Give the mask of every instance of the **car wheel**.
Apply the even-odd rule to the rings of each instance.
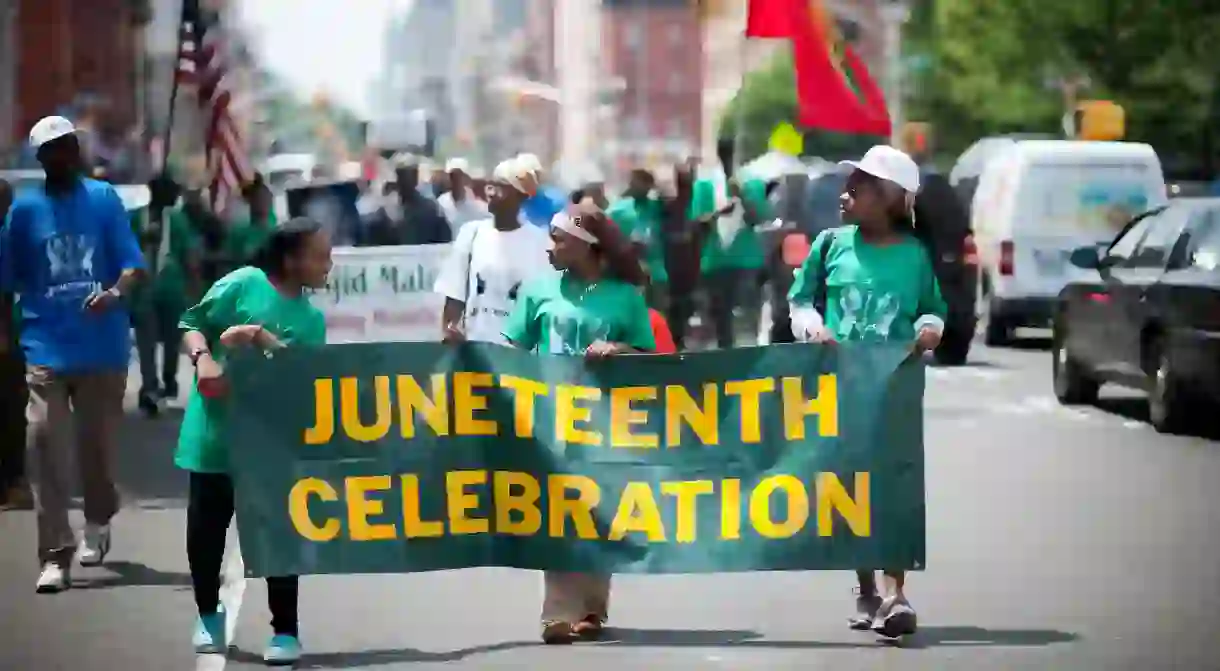
[[[1056,327],[1052,349],[1053,381],[1054,392],[1057,398],[1063,405],[1086,405],[1096,403],[1101,384],[1089,375],[1084,367],[1070,354],[1066,329]]]
[[[934,353],[935,360],[941,365],[950,366],[960,366],[966,364],[973,334],[969,329],[951,328],[944,332],[941,343]]]
[[[984,344],[991,347],[1002,347],[1011,344],[1013,337],[1013,330],[1004,318],[996,314],[993,301],[987,300],[983,318],[984,324],[983,328]]]
[[[1180,433],[1188,427],[1188,419],[1190,398],[1173,367],[1168,348],[1159,340],[1155,346],[1155,359],[1154,370],[1150,373],[1148,398],[1149,406],[1149,422],[1159,433]]]

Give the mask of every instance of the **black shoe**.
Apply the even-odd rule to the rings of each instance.
[[[179,388],[177,383],[167,384],[166,383],[163,388],[162,398],[166,400],[176,400],[179,395]]]
[[[160,411],[160,403],[158,397],[153,394],[145,392],[141,392],[138,399],[138,408],[148,417],[156,417]]]

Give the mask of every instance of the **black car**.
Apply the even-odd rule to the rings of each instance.
[[[1100,385],[1109,382],[1147,391],[1149,399],[1149,420],[1159,432],[1188,431],[1192,417],[1208,416],[1194,411],[1199,405],[1215,405],[1220,396],[1220,199],[1180,199],[1134,218],[1106,248],[1087,247],[1074,250],[1070,259],[1075,266],[1099,271],[1095,279],[1070,282],[1061,292],[1054,317],[1053,373],[1055,394],[1064,404],[1086,404],[1096,401]]]
[[[921,174],[921,190],[916,200],[915,219],[929,232],[934,250],[933,266],[949,313],[941,345],[935,353],[938,362],[949,365],[960,365],[966,362],[976,326],[975,302],[978,273],[977,256],[968,218],[947,179],[938,173],[926,171]],[[807,256],[811,241],[823,230],[841,225],[840,197],[845,188],[849,168],[837,167],[811,179],[805,188],[803,204],[797,221],[787,225],[771,238],[767,277],[771,290],[772,321],[771,342],[792,342],[792,337],[786,296],[796,270]]]

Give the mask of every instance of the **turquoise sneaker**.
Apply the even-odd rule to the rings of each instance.
[[[197,616],[194,633],[192,639],[196,654],[225,654],[227,650],[225,623],[226,619],[223,608],[218,608],[215,614]]]
[[[302,654],[302,647],[298,638],[290,635],[280,634],[272,637],[262,657],[266,665],[277,666],[291,665],[299,661]]]

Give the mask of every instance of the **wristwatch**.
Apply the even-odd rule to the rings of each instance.
[[[200,357],[206,354],[210,354],[209,348],[194,348],[188,353],[188,357],[193,367],[197,365]]]

